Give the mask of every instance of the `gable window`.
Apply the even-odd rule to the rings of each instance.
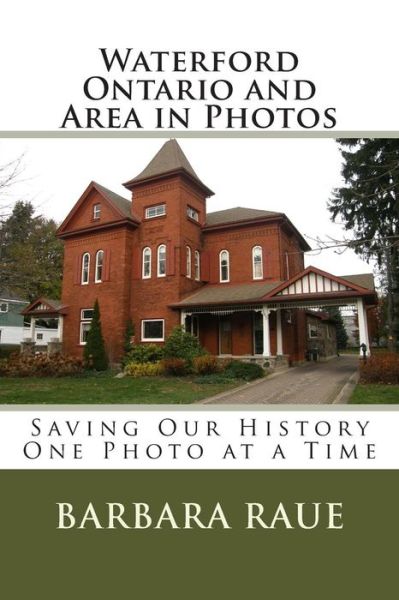
[[[97,204],[99,203],[93,205],[93,219],[99,219],[101,215],[101,204]]]
[[[191,250],[190,246],[186,246],[186,277],[191,278]]]
[[[8,303],[4,302],[0,303],[0,312],[3,313],[7,313],[8,311]]]
[[[93,309],[82,309],[80,315],[80,338],[79,336],[80,345],[84,345],[87,343],[87,339],[88,333],[91,327],[91,323],[93,316]]]
[[[104,258],[104,252],[103,250],[99,250],[96,254],[95,276],[95,283],[103,282],[102,281],[103,268]]]
[[[263,266],[262,251],[262,247],[260,246],[255,246],[252,250],[252,255],[253,275],[253,279],[263,279]]]
[[[90,259],[90,254],[88,253],[84,253],[82,259],[82,263],[81,284],[85,285],[89,283],[89,279]]]
[[[200,279],[200,255],[199,251],[196,250],[195,252],[194,265],[194,276],[196,281],[199,281]]]
[[[158,247],[157,256],[157,276],[160,277],[166,276],[166,246],[163,244]]]
[[[164,319],[149,319],[147,320],[143,320],[142,323],[141,337],[142,341],[164,341]]]
[[[160,204],[162,205],[157,205],[145,208],[145,217],[148,218],[153,218],[161,216],[166,215],[166,205],[164,204]]]
[[[151,276],[151,248],[146,246],[143,250],[142,257],[142,275],[143,279],[146,278],[150,278]]]
[[[190,206],[187,206],[187,216],[192,219],[196,221],[199,221],[199,215],[198,211]]]
[[[220,282],[229,282],[230,278],[229,273],[230,269],[229,258],[229,252],[226,250],[222,250],[220,253],[219,257],[220,267]]]

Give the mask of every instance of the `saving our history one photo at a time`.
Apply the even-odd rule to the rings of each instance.
[[[24,296],[23,291],[14,289],[5,267],[0,316],[1,344],[11,341],[7,319],[11,318],[14,328],[13,341],[21,344],[16,358],[2,358],[4,375],[35,374],[35,362],[41,361],[44,375],[52,375],[51,361],[61,361],[59,375],[71,375],[81,370],[107,371],[118,386],[124,378],[163,380],[178,375],[190,389],[201,388],[190,401],[209,399],[216,402],[314,402],[315,390],[301,385],[295,397],[287,397],[286,388],[310,373],[327,391],[318,402],[348,401],[351,395],[340,396],[341,389],[358,378],[358,368],[365,387],[359,397],[367,400],[370,386],[395,385],[383,401],[395,401],[397,394],[395,342],[397,311],[397,244],[394,218],[390,231],[383,231],[379,223],[371,224],[372,207],[366,206],[373,234],[356,230],[357,223],[346,223],[353,240],[311,240],[302,233],[288,215],[267,204],[268,199],[262,199],[262,207],[246,205],[207,211],[207,202],[215,194],[199,175],[175,138],[160,144],[154,157],[139,155],[144,168],[122,184],[129,194],[117,193],[92,180],[55,232],[63,246],[62,291],[57,299],[39,291]],[[311,264],[315,243],[319,250],[350,247],[382,266],[375,279],[370,263],[364,272],[339,274]],[[356,214],[356,208],[344,207],[350,193],[351,165],[342,167],[346,181],[330,203],[330,212]],[[352,153],[367,151],[367,142],[359,140]],[[397,141],[389,140],[392,147],[386,149],[387,161],[397,149]],[[139,392],[132,391],[124,401],[140,402]],[[340,273],[346,255],[335,258]],[[253,379],[252,392],[240,392]],[[7,267],[7,247],[2,264]],[[204,379],[217,386],[207,388]],[[376,199],[383,206],[383,197]]]

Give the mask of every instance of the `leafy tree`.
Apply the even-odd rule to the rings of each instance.
[[[93,316],[90,329],[88,333],[86,344],[84,350],[84,359],[86,367],[98,371],[105,371],[108,367],[108,358],[105,349],[104,341],[102,333],[99,304],[97,299],[96,299],[93,310]]]
[[[34,208],[30,202],[17,201],[14,206],[11,215],[0,224],[0,277],[2,284],[8,290],[29,300],[42,295],[56,299],[60,297],[61,287],[63,252],[63,246],[56,236],[56,223],[41,216],[34,216]]]
[[[388,303],[387,316],[388,341],[391,349],[395,346],[399,331],[399,140],[381,138],[359,139],[339,139],[340,150],[344,161],[342,171],[345,184],[335,190],[329,204],[329,209],[334,221],[340,219],[346,229],[351,231],[354,239],[351,245],[355,251],[367,260],[376,259],[383,276],[383,284],[386,290]]]

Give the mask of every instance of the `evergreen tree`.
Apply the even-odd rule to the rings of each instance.
[[[354,237],[353,249],[367,260],[376,259],[383,276],[383,283],[387,296],[387,317],[388,343],[392,350],[395,346],[399,331],[399,143],[399,139],[372,138],[374,139],[339,139],[341,153],[344,161],[342,171],[345,184],[335,190],[328,206],[334,220],[340,219],[346,230],[350,230]]]
[[[344,350],[347,346],[348,340],[348,336],[343,319],[341,312],[338,307],[326,307],[325,309],[328,313],[335,324],[336,328],[337,350]]]
[[[124,353],[127,354],[131,351],[133,347],[132,342],[132,336],[133,338],[135,332],[134,327],[134,325],[131,318],[129,318],[126,325],[124,341]]]
[[[86,344],[84,350],[84,359],[86,367],[98,371],[105,371],[108,367],[108,358],[106,352],[102,333],[99,304],[97,299],[96,299],[93,310],[93,316],[90,329],[88,333]]]

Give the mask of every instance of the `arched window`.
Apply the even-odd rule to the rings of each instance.
[[[82,257],[82,265],[81,280],[81,284],[86,286],[89,282],[90,259],[90,254],[88,253],[84,253]]]
[[[190,246],[186,246],[186,277],[191,278],[191,250]]]
[[[166,246],[163,244],[158,247],[157,258],[157,276],[160,277],[166,276]]]
[[[227,250],[222,250],[220,253],[219,257],[220,263],[220,282],[227,282],[230,280],[230,276],[229,253]]]
[[[198,281],[200,280],[200,255],[199,251],[196,250],[195,252],[194,263],[194,272],[195,280]]]
[[[150,278],[151,276],[151,248],[146,246],[143,250],[142,257],[142,275],[143,279],[146,278]]]
[[[95,273],[95,283],[98,283],[102,281],[103,270],[104,256],[104,252],[103,250],[99,250],[96,254]]]
[[[252,250],[252,261],[253,275],[253,279],[263,279],[263,268],[262,247],[260,246],[255,246]]]

